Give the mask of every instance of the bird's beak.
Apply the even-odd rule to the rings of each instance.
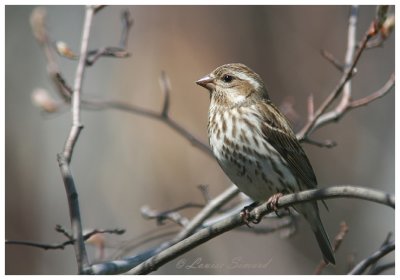
[[[215,89],[214,78],[208,75],[202,78],[197,81],[196,80],[196,85],[197,84],[211,91],[211,90]]]

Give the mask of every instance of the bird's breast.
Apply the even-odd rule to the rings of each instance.
[[[265,200],[274,193],[281,192],[294,192],[296,188],[297,183],[286,162],[262,135],[260,119],[252,112],[247,111],[242,108],[233,108],[235,109],[222,111],[210,110],[209,115],[208,130],[210,146],[220,165],[226,174],[238,187],[243,192],[255,200]]]

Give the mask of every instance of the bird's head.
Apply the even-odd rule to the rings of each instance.
[[[210,94],[211,100],[219,105],[224,105],[229,107],[252,103],[260,99],[269,99],[265,85],[259,75],[245,65],[237,63],[223,65],[217,68],[209,74],[195,82],[199,85],[209,90]]]

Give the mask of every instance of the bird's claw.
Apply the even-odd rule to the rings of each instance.
[[[241,210],[240,215],[245,224],[250,228],[251,228],[250,222],[251,224],[251,222],[255,224],[256,224],[260,223],[261,219],[262,218],[256,218],[251,220],[251,221],[249,220],[250,216],[250,212],[260,203],[257,202],[255,202],[251,204],[247,206],[246,206]]]
[[[277,193],[273,195],[268,199],[267,204],[268,209],[269,209],[275,212],[275,214],[279,217],[278,213],[278,209],[277,206],[279,198],[283,196],[283,194],[281,193]]]

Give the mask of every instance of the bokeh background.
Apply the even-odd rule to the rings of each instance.
[[[172,86],[170,116],[203,141],[207,142],[206,122],[209,99],[207,92],[193,82],[223,63],[240,62],[247,64],[264,78],[274,102],[279,105],[288,98],[293,100],[300,124],[305,121],[307,96],[313,93],[317,106],[330,93],[341,74],[320,55],[320,49],[326,49],[342,60],[346,49],[347,27],[350,6],[117,6],[105,8],[95,17],[90,39],[90,49],[118,44],[120,33],[120,12],[129,8],[135,21],[129,39],[128,49],[133,55],[127,59],[102,58],[86,72],[83,91],[85,98],[104,98],[118,100],[156,110],[163,104],[158,80],[162,69],[168,74]],[[112,257],[116,248],[138,243],[147,235],[177,230],[169,224],[161,227],[141,216],[140,209],[144,204],[162,211],[190,202],[203,203],[203,198],[196,187],[201,184],[209,185],[209,195],[216,196],[231,184],[216,163],[162,123],[123,112],[109,111],[83,111],[82,116],[84,128],[74,152],[72,170],[78,188],[84,229],[103,228],[123,228],[128,231],[122,236],[106,236],[106,257]],[[71,124],[71,117],[67,107],[54,114],[45,114],[31,104],[31,94],[35,88],[46,88],[55,99],[58,95],[47,75],[45,58],[31,31],[29,18],[34,6],[7,6],[5,16],[5,100],[6,124],[5,235],[7,239],[54,243],[66,240],[53,229],[57,223],[69,228],[68,206],[56,158],[62,148]],[[321,186],[348,184],[364,186],[391,193],[395,193],[395,97],[393,89],[390,94],[368,106],[350,112],[339,122],[325,127],[313,135],[316,140],[334,139],[339,145],[331,150],[304,144]],[[282,239],[279,233],[261,235],[234,230],[204,244],[159,269],[155,274],[310,274],[320,259],[320,253],[309,227],[301,220],[295,235],[288,239]],[[336,274],[346,273],[352,258],[356,262],[377,250],[390,230],[394,231],[394,211],[388,207],[354,199],[338,199],[328,201],[330,212],[321,207],[321,214],[327,231],[332,239],[338,231],[340,222],[347,221],[349,232],[336,256],[337,265],[326,269],[323,273]],[[5,252],[6,274],[74,274],[77,270],[73,249],[49,251],[29,247],[7,245]],[[380,88],[394,70],[395,38],[394,32],[383,47],[366,51],[358,66],[358,73],[353,82],[353,97],[362,97]],[[52,40],[65,40],[73,50],[78,52],[85,7],[75,6],[49,6],[47,10],[47,24]],[[361,39],[375,13],[375,6],[361,6],[356,38]],[[72,84],[77,62],[58,58],[64,77]],[[213,268],[177,269],[177,261],[183,258],[190,264],[200,258],[202,264],[210,264]],[[228,266],[235,258],[244,264],[270,264],[260,269],[232,268]],[[164,239],[141,246],[128,254],[138,253]],[[96,259],[97,249],[89,247],[91,260]],[[182,212],[189,217],[198,210]],[[392,253],[386,260],[395,259]]]

